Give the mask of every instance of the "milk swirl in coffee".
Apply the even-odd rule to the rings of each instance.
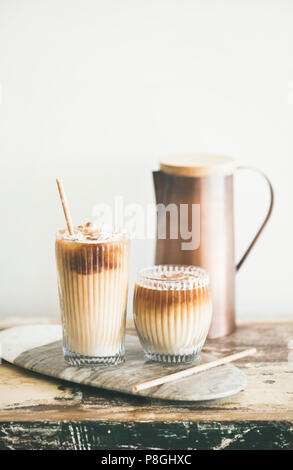
[[[122,232],[110,232],[95,228],[92,224],[88,223],[83,226],[77,226],[72,236],[65,230],[58,231],[56,239],[56,257],[58,272],[58,284],[60,305],[63,329],[63,347],[65,360],[71,364],[92,364],[96,363],[115,364],[120,362],[124,355],[124,342],[128,279],[129,251],[129,235]]]
[[[198,357],[207,336],[212,316],[212,307],[209,289],[209,277],[205,270],[192,266],[178,266],[164,265],[145,269],[140,272],[135,286],[133,306],[136,329],[147,358],[153,360],[164,362],[191,362]]]

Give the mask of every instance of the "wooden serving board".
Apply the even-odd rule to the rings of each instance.
[[[162,364],[144,360],[143,352],[137,337],[126,335],[126,358],[125,362],[116,366],[91,366],[84,367],[67,365],[63,359],[61,338],[62,334],[60,325],[30,325],[11,328],[0,332],[1,357],[5,360],[16,365],[41,374],[72,382],[89,385],[93,387],[111,390],[129,394],[138,395],[167,400],[190,401],[199,401],[223,398],[237,393],[246,387],[246,376],[241,370],[231,364],[223,365],[177,381],[147,389],[139,392],[133,392],[133,385],[193,366],[189,365]],[[210,362],[214,357],[202,352],[200,363]]]

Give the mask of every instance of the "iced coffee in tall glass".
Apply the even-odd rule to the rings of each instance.
[[[129,248],[130,243],[129,234],[121,232],[108,232],[95,228],[92,224],[88,223],[75,229],[71,236],[67,230],[61,230],[57,233],[55,246],[58,275],[58,286],[63,332],[63,346],[64,358],[67,363],[74,365],[109,364],[117,364],[123,360],[128,282]]]

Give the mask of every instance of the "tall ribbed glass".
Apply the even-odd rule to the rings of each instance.
[[[116,234],[114,238],[105,239],[101,237],[97,240],[93,239],[79,240],[64,237],[64,230],[57,233],[55,248],[58,276],[58,285],[63,333],[63,346],[64,358],[67,363],[75,365],[106,364],[118,364],[124,358],[124,343],[128,280],[129,250],[129,236],[125,234]]]
[[[194,361],[198,358],[208,333],[212,317],[212,306],[209,287],[209,275],[204,269],[192,266],[162,265],[144,269],[139,272],[135,286],[133,304],[134,320],[138,335],[147,359],[162,362],[185,363]]]

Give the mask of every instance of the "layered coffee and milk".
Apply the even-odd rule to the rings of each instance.
[[[121,361],[124,355],[124,342],[128,279],[129,251],[129,235],[121,232],[108,232],[94,227],[90,222],[82,226],[78,226],[71,235],[63,229],[57,233],[55,249],[58,273],[58,285],[63,331],[64,359],[71,364],[86,364],[103,363],[115,364]]]
[[[139,338],[148,359],[164,362],[190,362],[197,358],[206,339],[212,318],[212,307],[209,289],[209,276],[204,269],[191,266],[182,266],[164,265],[145,269],[140,272],[135,286],[133,306],[135,324]]]

